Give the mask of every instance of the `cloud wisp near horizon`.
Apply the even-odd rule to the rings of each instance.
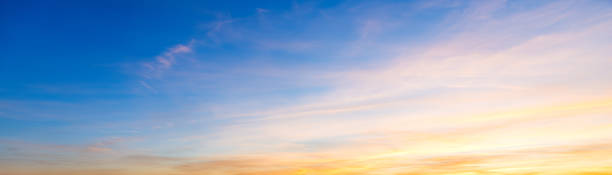
[[[171,174],[175,175],[324,174],[400,175],[433,174],[552,174],[583,175],[612,173],[612,86],[612,3],[605,1],[437,1],[379,1],[237,2],[233,5],[210,2],[71,2],[2,2],[2,37],[7,39],[0,67],[0,175],[77,174]]]

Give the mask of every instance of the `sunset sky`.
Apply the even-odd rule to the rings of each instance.
[[[39,0],[1,0],[0,6],[0,175],[428,175],[447,174],[481,175],[612,175],[612,0],[548,1],[544,0],[472,1],[439,0],[417,1],[225,1]]]

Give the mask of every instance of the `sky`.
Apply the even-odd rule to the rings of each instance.
[[[552,175],[612,175],[612,31],[612,2],[605,0],[555,0],[462,1],[442,0],[416,1],[135,1],[131,0],[87,1],[0,1],[0,171],[0,175],[294,175],[431,175],[435,174]]]

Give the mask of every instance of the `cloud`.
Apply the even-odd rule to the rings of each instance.
[[[30,142],[18,140],[0,140],[0,143],[16,148],[15,152],[16,151],[24,151],[29,154],[44,154],[47,152],[58,152],[77,153],[81,153],[85,154],[90,153],[103,153],[107,154],[113,152],[112,146],[115,146],[120,143],[125,141],[125,139],[117,138],[112,138],[110,139],[100,139],[97,143],[83,144],[62,144],[40,143]],[[32,151],[34,152],[27,152]]]
[[[139,81],[141,85],[147,89],[148,89],[156,93],[158,91],[154,89],[156,88],[151,87],[149,84],[144,81]]]
[[[603,160],[611,150],[610,143],[575,145],[530,148],[517,150],[487,153],[462,153],[415,158],[404,157],[400,155],[392,157],[381,157],[363,160],[313,156],[317,153],[303,153],[277,154],[269,155],[236,157],[183,164],[176,167],[179,171],[189,174],[205,173],[214,174],[273,174],[277,173],[286,174],[395,174],[456,174],[460,173],[483,174],[556,174],[560,173],[575,174],[585,173],[590,170],[600,173],[610,173],[603,161],[598,165],[585,165],[579,163],[585,159],[592,159]],[[559,169],[561,165],[570,165],[564,169]],[[518,164],[521,168],[515,168]]]
[[[189,53],[193,53],[193,48],[196,40],[192,39],[189,43],[185,44],[178,44],[168,49],[168,50],[157,56],[156,56],[154,61],[146,62],[141,64],[142,69],[139,74],[149,80],[140,80],[139,83],[141,86],[154,93],[158,93],[158,90],[149,83],[147,81],[158,79],[165,75],[169,71],[178,63],[177,59],[182,57]]]
[[[191,53],[193,47],[195,43],[195,40],[191,40],[187,45],[180,44],[173,46],[163,53],[155,57],[155,61],[146,62],[141,65],[146,69],[142,74],[142,75],[148,78],[159,77],[165,71],[172,68],[177,62],[177,57],[181,56],[187,53]]]
[[[269,10],[262,8],[256,8],[256,12],[260,15],[261,15],[265,13],[269,12]]]
[[[89,152],[94,152],[107,153],[112,152],[112,149],[103,147],[90,146],[85,149]]]
[[[139,166],[171,166],[171,165],[183,162],[187,162],[193,160],[193,158],[175,157],[164,156],[150,155],[129,155],[123,157],[119,159],[119,161]]]

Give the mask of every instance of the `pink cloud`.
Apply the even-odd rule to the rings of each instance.
[[[191,40],[188,44],[178,44],[172,47],[161,54],[155,57],[155,61],[145,62],[140,65],[145,68],[145,72],[141,74],[146,78],[150,78],[158,76],[164,72],[165,70],[170,69],[177,63],[177,58],[184,54],[193,52],[193,47],[195,40]],[[143,85],[149,89],[152,89],[147,86]]]

